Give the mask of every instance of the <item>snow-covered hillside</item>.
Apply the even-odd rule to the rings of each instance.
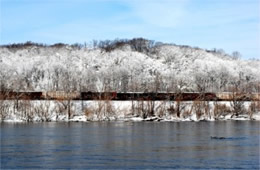
[[[145,51],[135,50],[128,44],[124,44],[118,47],[108,50],[97,47],[93,48],[64,45],[58,46],[39,46],[32,44],[33,45],[15,47],[5,46],[0,46],[0,77],[1,89],[9,89],[23,91],[51,91],[55,90],[64,91],[110,91],[127,92],[160,91],[167,91],[176,92],[177,90],[188,91],[230,91],[231,88],[238,87],[243,90],[256,92],[259,86],[260,74],[260,60],[249,60],[235,59],[230,56],[223,53],[185,46],[162,44],[151,47]]]

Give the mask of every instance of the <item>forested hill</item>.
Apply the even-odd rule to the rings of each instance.
[[[0,50],[0,91],[10,90],[15,91],[94,91],[98,92],[105,91],[130,92],[223,92],[229,91],[250,92],[258,92],[260,84],[260,60],[241,60],[239,52],[235,52],[231,55],[227,55],[224,51],[215,49],[209,50],[171,44],[157,43],[153,41],[138,38],[130,40],[95,41],[91,44],[76,44],[72,45],[60,44],[49,45],[39,44],[28,42],[23,44],[1,45]]]

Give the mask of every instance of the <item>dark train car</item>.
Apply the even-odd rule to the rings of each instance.
[[[81,100],[92,100],[100,95],[96,94],[98,93],[94,93],[89,91],[90,92],[81,92],[80,96]]]
[[[21,95],[21,99],[22,98],[26,100],[42,100],[43,98],[42,92],[25,92]]]
[[[218,101],[218,98],[215,93],[206,93],[205,96],[204,100],[211,101]]]
[[[129,93],[117,93],[117,98],[115,99],[120,100],[129,100],[130,99],[131,101],[131,97]]]
[[[186,101],[193,100],[198,100],[200,96],[200,94],[196,93],[183,93],[179,94],[175,94],[175,96],[174,100]]]
[[[42,92],[1,92],[0,97],[0,99],[9,100],[40,100],[44,99],[43,94],[42,96]]]

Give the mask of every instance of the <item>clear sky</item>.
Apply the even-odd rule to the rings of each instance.
[[[94,39],[101,40],[120,38],[127,38],[142,37],[158,41],[173,43],[181,45],[187,45],[210,49],[215,48],[222,48],[228,53],[235,51],[239,51],[244,58],[260,58],[260,0],[0,0],[1,4],[0,21],[1,44],[16,43],[30,41],[51,44],[60,42],[65,43],[80,43],[89,42]]]

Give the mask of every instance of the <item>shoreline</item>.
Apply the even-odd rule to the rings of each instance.
[[[5,122],[84,122],[107,121],[145,121],[168,122],[188,122],[195,121],[193,122],[208,121],[241,121],[245,120],[260,121],[260,102],[243,102],[239,103],[234,106],[234,102],[193,101],[184,101],[180,102],[176,101],[102,101],[100,100],[94,101],[20,101],[17,103],[13,99],[0,104],[0,121]],[[239,105],[239,109],[235,110]]]

